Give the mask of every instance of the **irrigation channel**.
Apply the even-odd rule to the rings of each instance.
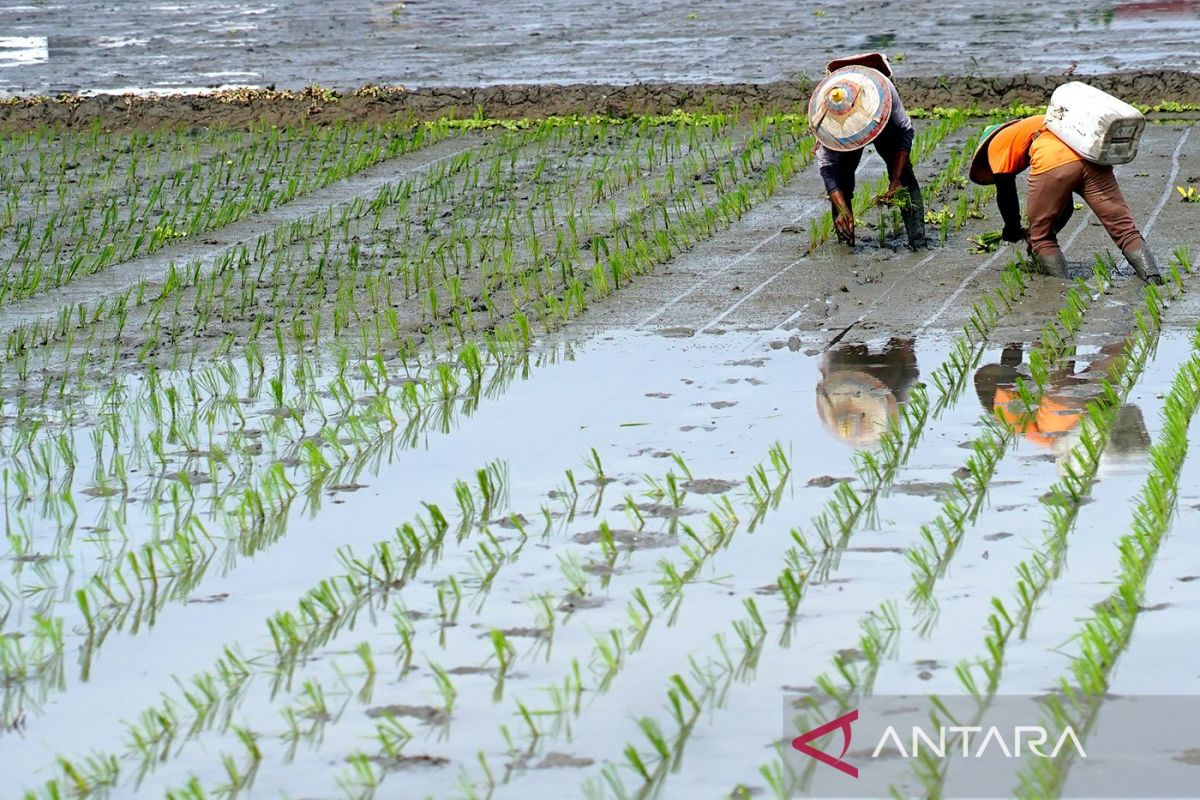
[[[806,777],[785,760],[784,696],[821,691],[849,700],[874,693],[971,694],[982,707],[999,695],[1061,691],[1099,708],[1110,689],[1195,694],[1199,648],[1196,544],[1183,535],[1200,523],[1197,436],[1186,431],[1199,386],[1200,208],[1176,191],[1200,178],[1200,135],[1187,120],[1155,122],[1118,180],[1171,279],[1154,290],[1132,277],[1086,208],[1061,235],[1078,280],[1056,281],[1023,272],[1016,248],[972,254],[971,238],[1000,226],[990,193],[965,182],[965,165],[987,117],[950,112],[921,118],[914,157],[925,192],[933,249],[910,253],[897,214],[869,202],[884,176],[878,158],[864,161],[856,253],[836,243],[803,118],[679,114],[619,120],[598,117],[126,134],[40,131],[1,139],[0,452],[5,541],[0,582],[0,758],[5,796],[786,797],[806,792]],[[1012,794],[1043,797],[1070,787],[1071,764],[1013,772]],[[953,766],[930,764],[895,786],[900,794],[936,795],[954,783]],[[1030,412],[1006,424],[994,411],[1009,396]]]

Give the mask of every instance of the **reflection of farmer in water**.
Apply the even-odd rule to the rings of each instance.
[[[1049,383],[1035,412],[1028,414],[1015,386],[1023,356],[1021,343],[1005,346],[999,363],[983,366],[975,373],[975,389],[985,411],[994,412],[1008,425],[1034,443],[1049,448],[1058,456],[1064,456],[1078,440],[1078,428],[1089,401],[1099,395],[1100,381],[1124,349],[1124,343],[1119,341],[1102,346],[1099,355],[1084,369],[1076,374],[1073,360],[1049,376]],[[1143,452],[1149,445],[1149,438],[1140,409],[1134,405],[1125,405],[1119,410],[1109,434],[1110,451],[1119,456]]]
[[[880,352],[874,354],[866,344],[849,344],[827,351],[821,369],[822,376],[816,388],[817,410],[823,425],[839,438],[857,447],[871,446],[878,441],[890,418],[897,417],[899,405],[907,399],[908,391],[919,375],[912,339],[892,338]]]

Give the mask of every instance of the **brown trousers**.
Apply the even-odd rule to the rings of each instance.
[[[1101,166],[1083,160],[1062,165],[1045,172],[1029,176],[1027,202],[1030,225],[1030,245],[1035,254],[1049,254],[1060,250],[1056,237],[1055,221],[1071,207],[1074,193],[1079,194],[1101,223],[1114,242],[1122,251],[1139,246],[1144,242],[1117,183],[1111,166]]]

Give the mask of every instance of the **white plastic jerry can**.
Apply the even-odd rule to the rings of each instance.
[[[1058,87],[1053,93],[1046,114],[1046,127],[1072,149],[1087,160],[1102,165],[1124,164],[1134,159],[1145,124],[1145,117],[1130,104],[1082,82],[1069,82]]]

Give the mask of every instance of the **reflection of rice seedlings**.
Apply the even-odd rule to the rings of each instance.
[[[576,551],[569,551],[564,554],[559,554],[557,558],[562,574],[567,583],[568,593],[581,597],[587,595],[587,577]]]
[[[1070,674],[1060,679],[1059,688],[1063,698],[1051,711],[1056,731],[1070,722],[1089,729],[1109,687],[1109,678],[1129,640],[1141,608],[1145,585],[1160,544],[1169,529],[1175,510],[1180,473],[1189,448],[1188,430],[1200,400],[1200,334],[1193,340],[1193,353],[1176,374],[1164,406],[1162,432],[1150,451],[1151,471],[1144,484],[1133,515],[1130,531],[1119,541],[1120,567],[1117,586],[1108,600],[1094,607],[1095,615],[1086,620],[1078,635],[1079,651],[1071,663]],[[1019,777],[1017,792],[1022,796],[1050,796],[1060,792],[1074,758],[1069,753],[1053,765],[1028,764]]]
[[[402,753],[404,746],[413,738],[413,734],[393,715],[385,711],[380,714],[376,723],[376,737],[382,750],[390,759],[397,759]]]
[[[448,715],[452,713],[454,704],[457,697],[457,690],[452,680],[446,670],[430,660],[427,664],[434,674],[434,680],[442,701],[442,707]]]
[[[982,714],[999,682],[1006,645],[1014,631],[1025,637],[1040,597],[1061,572],[1065,560],[1066,537],[1073,525],[1082,499],[1089,490],[1115,418],[1138,379],[1157,340],[1157,327],[1152,321],[1128,341],[1123,354],[1110,369],[1104,383],[1102,396],[1089,404],[1081,426],[1080,441],[1067,456],[1064,474],[1050,491],[1051,499],[1046,505],[1050,528],[1042,547],[1017,567],[1017,588],[1013,599],[1016,613],[1011,613],[999,597],[993,598],[985,645],[986,655],[970,662],[965,661],[956,666],[955,673],[964,689],[979,702]],[[1138,319],[1160,320],[1160,315],[1149,310],[1162,303],[1157,291],[1146,291],[1144,308],[1135,313]],[[1103,692],[1099,673],[1089,667],[1082,667],[1077,683],[1096,692]],[[1052,696],[1048,705],[1056,722],[1067,725],[1063,702]],[[1056,767],[1048,781],[1043,778],[1044,786],[1054,785],[1066,772]],[[943,759],[931,774],[939,783],[944,776],[947,763]],[[1105,653],[1099,664],[1110,669],[1115,661],[1115,653]],[[974,672],[979,669],[986,683],[982,685]],[[1102,617],[1109,605],[1102,605],[1097,610]],[[1069,699],[1074,691],[1068,687],[1065,692]],[[1084,646],[1097,650],[1095,642]],[[1085,729],[1088,725],[1077,724],[1077,729]],[[1098,262],[1105,272],[1104,262]]]
[[[643,530],[645,525],[645,520],[634,498],[630,495],[626,495],[624,507],[632,523],[638,531]]]

